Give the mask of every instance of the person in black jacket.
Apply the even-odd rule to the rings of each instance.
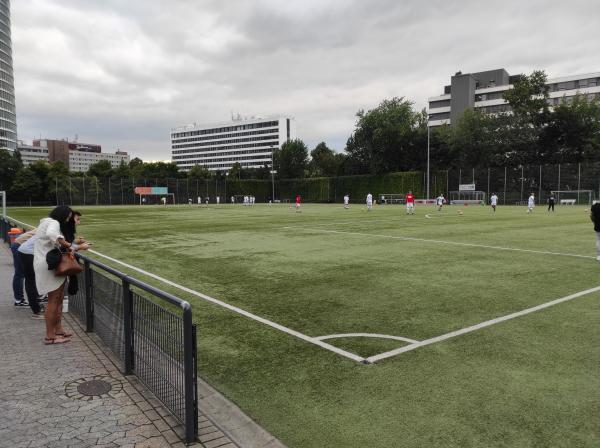
[[[592,205],[590,212],[590,217],[594,224],[594,229],[596,233],[596,240],[597,256],[595,260],[600,261],[600,202],[596,202],[596,203]]]
[[[548,199],[548,211],[552,210],[552,212],[554,212],[555,202],[556,202],[555,198],[553,194],[551,194]]]

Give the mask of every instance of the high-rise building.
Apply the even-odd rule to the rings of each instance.
[[[429,98],[429,126],[451,125],[457,123],[460,116],[467,109],[481,110],[486,113],[495,114],[510,111],[510,106],[503,98],[504,92],[512,88],[521,75],[510,75],[504,68],[474,73],[465,73],[457,72],[451,79],[451,84],[444,87],[444,95]],[[585,94],[590,99],[600,95],[600,72],[587,74],[575,75],[547,80],[549,96],[548,101],[552,107],[562,101],[571,101],[576,94]]]
[[[15,150],[17,146],[17,133],[14,88],[12,52],[10,9],[10,0],[0,0],[0,148],[6,148],[11,150]]]
[[[37,146],[29,145],[18,139],[17,151],[20,155],[24,166],[28,166],[35,162],[40,160],[48,162],[49,160],[48,148]]]
[[[46,154],[46,159],[51,163],[61,161],[69,171],[78,172],[87,172],[92,164],[105,160],[110,162],[113,168],[117,168],[121,162],[128,164],[130,160],[128,153],[123,151],[117,151],[114,153],[105,153],[101,152],[101,145],[77,142],[76,141],[45,139],[34,139],[32,148],[37,148],[42,152]]]
[[[228,171],[234,163],[238,163],[244,168],[259,168],[266,165],[271,166],[273,151],[288,141],[296,138],[296,127],[294,118],[276,116],[274,117],[256,117],[211,124],[195,124],[172,129],[171,136],[172,161],[183,171],[188,171],[195,165],[201,165],[212,171]]]

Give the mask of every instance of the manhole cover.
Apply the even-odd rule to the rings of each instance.
[[[81,383],[77,387],[77,391],[81,394],[87,396],[98,396],[103,395],[108,393],[112,388],[111,384],[105,381],[101,380],[92,380]]]
[[[85,401],[89,401],[99,399],[114,398],[123,392],[123,385],[121,381],[109,375],[96,375],[90,378],[82,378],[65,383],[65,396],[69,398]]]

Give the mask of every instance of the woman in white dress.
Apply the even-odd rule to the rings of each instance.
[[[72,216],[72,209],[67,206],[58,206],[50,212],[49,217],[41,220],[36,232],[37,237],[34,248],[34,266],[37,290],[40,295],[48,294],[48,302],[45,313],[46,329],[45,344],[58,344],[70,341],[60,323],[60,312],[62,308],[66,276],[55,276],[54,270],[49,270],[45,255],[50,251],[58,246],[71,251],[71,243],[67,242],[61,230]]]

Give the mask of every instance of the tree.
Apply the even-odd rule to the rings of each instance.
[[[311,159],[309,166],[310,175],[313,177],[323,176],[328,177],[337,176],[339,169],[339,163],[340,159],[336,157],[336,153],[328,147],[325,142],[321,142],[310,152]]]
[[[473,167],[489,165],[494,149],[494,131],[496,118],[483,112],[471,109],[467,109],[460,117],[458,122],[453,126],[452,131],[449,136],[450,152],[450,159],[452,164],[457,167]]]
[[[514,114],[526,118],[532,123],[544,123],[548,114],[549,109],[548,102],[548,95],[547,76],[544,71],[535,71],[530,75],[521,75],[519,79],[513,84],[513,88],[505,91],[503,97],[509,104]]]
[[[87,176],[95,176],[101,178],[108,178],[113,175],[113,171],[111,163],[107,160],[101,160],[97,162],[92,164],[91,164],[87,172]]]
[[[113,170],[112,176],[118,178],[127,178],[131,176],[131,173],[130,166],[127,164],[122,160],[117,168]]]
[[[541,137],[541,146],[547,151],[545,155],[547,161],[553,163],[569,162],[578,163],[588,160],[600,161],[600,98],[596,97],[592,101],[583,95],[578,95],[569,101],[563,101],[555,107],[548,124],[543,130]]]
[[[17,199],[26,200],[31,203],[34,200],[38,200],[43,198],[42,182],[30,168],[21,168],[16,174],[10,191]]]
[[[211,175],[210,171],[205,166],[201,165],[194,165],[187,174],[190,179],[208,179],[212,176]]]
[[[302,140],[298,139],[286,141],[279,149],[275,149],[273,156],[276,169],[278,170],[278,173],[281,178],[303,178],[308,164],[308,148]]]
[[[12,184],[15,178],[17,173],[23,166],[22,162],[19,155],[2,148],[0,148],[0,190],[10,190]]]
[[[49,165],[50,167],[47,177],[47,190],[48,198],[54,200],[58,203],[66,203],[69,189],[68,178],[69,172],[65,165],[62,161],[57,161]]]
[[[378,174],[401,170],[409,170],[423,168],[426,155],[427,115],[425,111],[417,112],[413,111],[413,103],[397,97],[388,100],[384,100],[374,109],[365,112],[361,109],[357,114],[357,122],[354,133],[348,140],[345,151],[352,160],[352,165],[364,173]]]

